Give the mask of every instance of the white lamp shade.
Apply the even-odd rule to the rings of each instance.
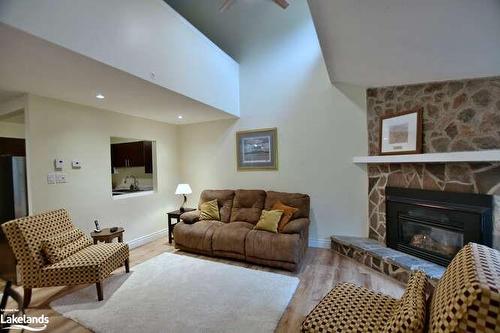
[[[175,192],[176,195],[191,194],[192,192],[192,190],[189,184],[178,184],[178,185]]]

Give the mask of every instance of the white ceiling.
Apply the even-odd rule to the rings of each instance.
[[[363,86],[381,86],[500,75],[500,0],[379,0],[375,1],[361,0],[309,0],[309,5],[332,82],[346,82]]]
[[[0,90],[18,93],[30,93],[126,114],[176,124],[185,124],[231,118],[235,118],[224,112],[109,66],[0,23],[0,43],[2,50],[0,54]],[[95,99],[97,92],[106,95],[104,100]],[[177,115],[182,115],[183,119],[179,120]]]
[[[22,96],[22,94],[18,92],[14,92],[10,91],[0,90],[0,103]]]

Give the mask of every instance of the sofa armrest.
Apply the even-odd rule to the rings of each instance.
[[[288,234],[290,234],[301,233],[307,229],[308,229],[309,225],[310,222],[308,218],[300,218],[291,221],[286,224],[281,233]]]
[[[200,220],[200,211],[198,210],[194,210],[196,211],[192,211],[186,212],[180,215],[180,219],[185,223],[188,224],[192,224]]]

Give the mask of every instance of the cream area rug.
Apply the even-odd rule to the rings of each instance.
[[[52,308],[97,333],[104,332],[260,332],[273,332],[296,289],[299,282],[298,278],[285,275],[249,269],[176,254],[164,253],[132,268],[130,273],[114,275],[104,281],[104,301],[97,302],[95,285],[74,292],[52,302]]]

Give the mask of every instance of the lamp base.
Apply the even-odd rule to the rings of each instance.
[[[186,203],[187,199],[186,195],[183,195],[183,198],[184,196],[183,202],[180,208],[179,209],[180,212],[183,213],[185,212],[185,208],[184,207]]]

